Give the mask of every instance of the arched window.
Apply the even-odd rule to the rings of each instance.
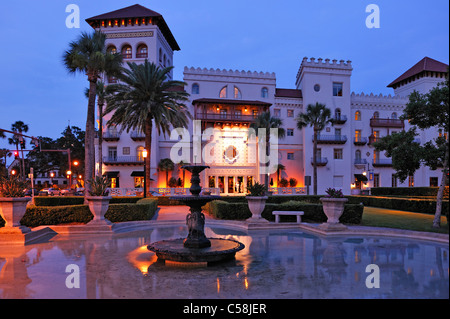
[[[264,86],[261,90],[261,97],[263,98],[267,98],[268,96],[268,89],[265,87]]]
[[[191,93],[194,94],[199,94],[199,84],[195,83],[192,85],[192,88]]]
[[[124,45],[121,52],[124,59],[131,59],[132,57],[132,49],[130,45]]]
[[[226,98],[227,96],[227,86],[223,87],[220,91],[219,96],[221,98]]]
[[[148,49],[147,45],[143,44],[142,44],[138,46],[136,57],[139,58],[148,58]]]
[[[338,107],[335,111],[335,118],[336,120],[340,120],[341,118],[341,111]]]
[[[163,59],[162,55],[163,57],[162,50],[160,47],[159,52],[159,62],[162,62],[162,57]]]
[[[361,151],[360,150],[356,150],[355,153],[355,158],[356,160],[360,160],[361,158]]]
[[[397,119],[398,117],[396,112],[393,112],[391,115],[391,119]]]
[[[237,99],[241,99],[242,97],[241,91],[235,86],[234,89],[234,98]]]
[[[361,121],[361,112],[360,111],[356,111],[355,114],[355,121]]]
[[[107,52],[113,54],[117,53],[117,50],[115,46],[113,45],[111,45],[107,47]]]
[[[144,161],[143,153],[144,147],[142,146],[140,146],[136,148],[137,161]]]
[[[166,61],[167,57],[166,59],[166,54],[164,54],[163,61],[163,66],[166,67],[166,65],[167,59]]]
[[[377,111],[373,113],[373,117],[374,119],[378,119],[379,117],[379,111],[378,113]]]

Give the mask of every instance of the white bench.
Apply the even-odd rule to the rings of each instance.
[[[297,223],[301,223],[301,216],[305,214],[304,213],[303,211],[273,211],[272,214],[275,215],[275,222],[278,223],[280,222],[280,215],[292,216],[296,216],[297,218]]]

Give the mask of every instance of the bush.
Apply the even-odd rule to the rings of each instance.
[[[55,206],[76,205],[83,205],[84,203],[84,197],[78,196],[38,196],[33,198],[36,206]]]
[[[316,204],[292,200],[280,204],[266,203],[265,209],[262,213],[262,217],[268,220],[272,221],[276,218],[272,215],[273,210],[294,211],[304,211],[303,221],[319,223],[326,222],[327,218],[323,211],[322,204]],[[243,202],[234,203],[221,200],[217,200],[206,204],[203,208],[205,212],[217,219],[238,220],[244,220],[251,217],[251,213],[248,208],[248,204]],[[344,212],[340,219],[341,223],[360,224],[362,217],[364,206],[360,204],[346,204],[344,208]],[[281,221],[295,221],[297,217],[293,216],[281,216]]]
[[[22,226],[35,227],[42,225],[54,225],[72,223],[88,223],[93,217],[89,209],[88,205],[73,205],[71,206],[32,206],[28,207],[26,213],[21,221]],[[105,214],[105,218],[112,222],[120,222],[142,220],[148,220],[153,217],[158,207],[157,200],[148,198],[150,199],[141,199],[137,204],[110,204],[107,213]]]
[[[279,186],[282,187],[288,187],[289,183],[288,180],[287,180],[284,178],[282,178],[279,182]]]
[[[436,197],[438,192],[439,187],[378,187],[371,189],[371,195],[378,196],[392,195],[403,196],[432,196]],[[446,188],[447,195],[448,193],[448,185]],[[448,199],[448,194],[447,197]]]
[[[293,178],[290,178],[289,181],[289,186],[292,187],[296,187],[298,183],[297,179]]]

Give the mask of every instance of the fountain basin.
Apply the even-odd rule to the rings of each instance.
[[[165,240],[149,244],[147,247],[148,250],[155,252],[159,260],[166,260],[180,262],[218,262],[233,259],[236,253],[237,252],[245,248],[245,245],[237,241],[228,239],[214,238],[208,238],[212,246],[205,248],[188,248],[183,245],[184,237],[179,239],[169,240]]]

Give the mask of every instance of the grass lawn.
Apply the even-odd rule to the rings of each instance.
[[[449,233],[449,227],[445,216],[441,217],[441,229],[436,229],[432,227],[432,222],[434,218],[434,215],[410,212],[372,207],[366,207],[365,206],[361,224],[363,226],[384,227],[420,231],[444,233]]]

